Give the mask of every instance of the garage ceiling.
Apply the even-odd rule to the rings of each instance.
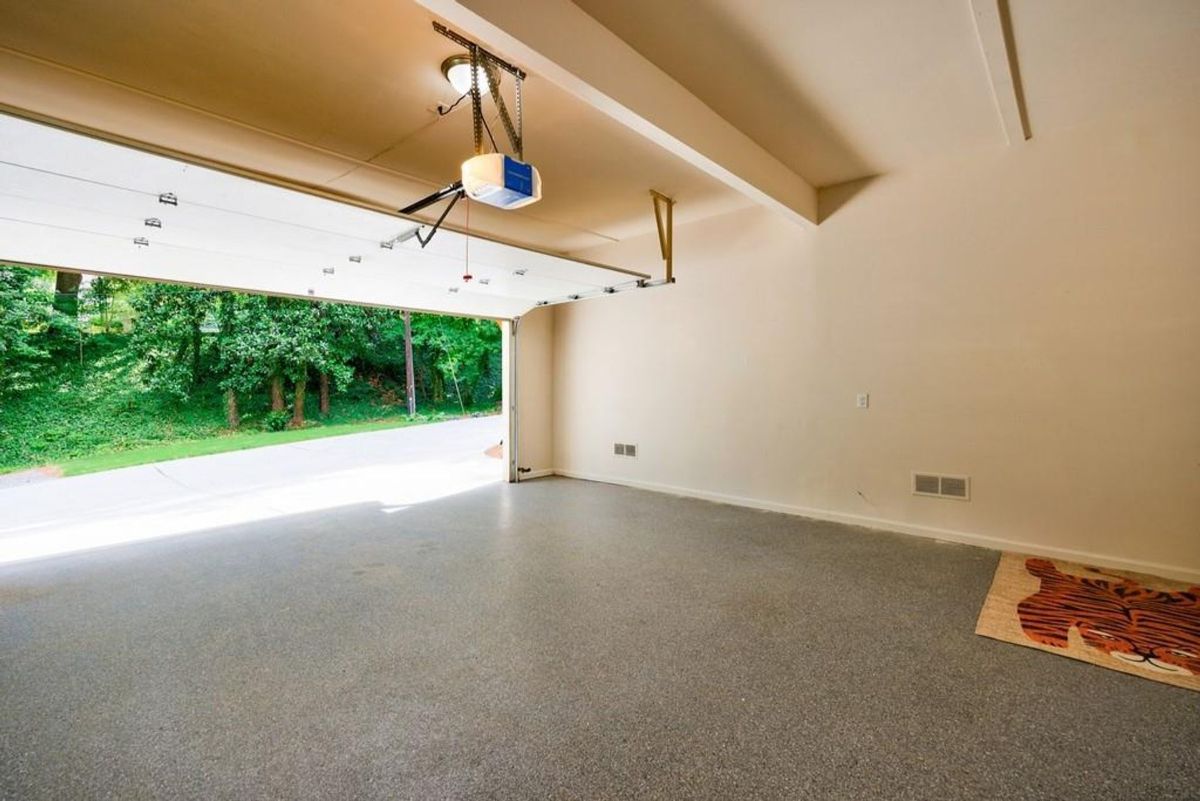
[[[1005,147],[1005,136],[998,123],[972,12],[980,0],[753,0],[573,0],[580,7],[817,187],[918,168],[925,162],[973,150]],[[1034,138],[1085,125],[1121,124],[1121,116],[1196,105],[1200,58],[1200,3],[1192,0],[1004,0],[1011,18],[1015,55]]]
[[[462,49],[432,31],[433,16],[408,0],[291,0],[287,3],[198,0],[184,4],[149,0],[41,0],[36,3],[0,3],[0,104],[221,162],[399,208],[452,181],[473,147],[469,103],[441,118],[435,108],[457,97],[439,71],[442,60]],[[741,196],[534,74],[525,84],[526,157],[543,173],[544,201],[518,213],[474,208],[472,226],[494,235],[561,252],[596,246],[654,229],[648,189],[656,189],[678,198],[677,222],[747,205]],[[463,210],[457,209],[449,222],[463,224]]]
[[[1054,0],[858,0],[654,0],[525,0],[520,5],[501,0],[297,0],[164,2],[160,0],[44,0],[0,5],[0,109],[158,148],[374,208],[397,209],[452,181],[473,146],[467,104],[443,117],[436,107],[456,99],[438,66],[459,48],[432,31],[430,7],[485,32],[494,19],[493,35],[542,65],[526,82],[526,153],[544,178],[544,201],[513,213],[473,205],[471,231],[559,254],[569,254],[654,230],[648,189],[675,196],[677,224],[748,205],[747,194],[721,174],[793,177],[817,204],[814,188],[914,168],[950,154],[1007,147],[978,21],[980,9],[1008,12],[1014,47],[1007,68],[1016,70],[1034,138],[1079,126],[1120,125],[1122,112],[1195,113],[1200,5],[1192,0]],[[448,220],[452,227],[466,224],[462,203]]]

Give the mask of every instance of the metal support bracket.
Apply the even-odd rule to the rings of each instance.
[[[484,49],[469,39],[439,23],[434,20],[433,27],[436,32],[455,42],[466,49],[477,48],[482,55],[499,67],[523,81],[528,75],[520,68]]]
[[[427,246],[437,232],[447,216],[459,199],[465,197],[465,190],[460,188],[453,196],[451,200],[437,220],[432,226],[427,236],[422,236],[419,230],[415,234],[423,250]]]
[[[413,234],[419,241],[422,249],[429,243],[459,199],[466,197],[461,181],[457,181],[400,210],[402,215],[412,215],[435,203],[450,197],[450,201],[436,221],[432,224],[430,232],[426,236],[422,236],[419,228],[413,230]],[[403,239],[410,238],[405,235]]]
[[[488,80],[488,89],[497,109],[513,150],[519,160],[524,160],[522,84],[527,75],[523,70],[491,53],[474,42],[435,21],[433,25],[436,32],[467,49],[471,65],[471,87],[469,91],[472,101],[475,154],[483,153],[482,130],[484,123],[482,108],[482,92],[479,86],[479,70],[483,70]],[[502,69],[515,77],[515,125],[500,92],[497,69]]]
[[[653,203],[661,254],[665,264],[665,283],[674,283],[673,268],[673,208],[675,204],[675,200],[651,188],[650,193]]]
[[[518,112],[518,119],[515,127],[499,88],[498,74],[494,66],[485,59],[484,64],[485,71],[488,76],[488,88],[514,152],[519,160],[523,160],[523,135],[520,114],[521,92],[521,82],[519,78],[516,82],[516,97]]]

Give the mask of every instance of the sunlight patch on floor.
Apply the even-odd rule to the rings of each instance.
[[[174,503],[155,502],[142,507],[138,505],[82,522],[72,521],[64,525],[46,524],[0,534],[0,564],[4,564],[222,528],[274,518],[348,506],[375,503],[389,513],[480,487],[499,480],[499,465],[494,459],[431,459],[396,465],[378,465],[342,470],[295,481],[284,486],[234,492],[190,494]]]

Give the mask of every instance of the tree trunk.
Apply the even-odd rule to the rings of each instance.
[[[328,373],[322,372],[319,379],[319,406],[321,415],[328,415],[330,410],[330,379]]]
[[[236,430],[240,425],[240,416],[236,391],[231,388],[226,390],[226,415],[227,427],[232,430]]]
[[[193,325],[191,346],[192,354],[192,383],[197,386],[200,382],[201,338],[200,324],[197,323]]]
[[[271,377],[270,385],[271,405],[271,411],[283,411],[285,408],[285,403],[283,391],[283,380],[281,376],[277,374]]]
[[[405,345],[406,390],[408,413],[411,417],[416,414],[416,401],[412,338],[411,331],[411,314],[406,309],[403,313]]]
[[[56,310],[75,319],[78,315],[78,296],[83,274],[77,272],[59,271],[56,274],[53,306]]]
[[[306,389],[306,377],[302,377],[296,380],[295,385],[293,415],[291,426],[295,428],[302,427],[305,421],[304,412],[304,408]]]

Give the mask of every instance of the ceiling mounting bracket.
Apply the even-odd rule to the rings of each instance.
[[[420,231],[422,226],[418,226],[410,231],[380,245],[391,249],[396,241],[402,242],[415,236],[423,249],[429,243],[459,199],[466,195],[461,180],[453,183],[399,210],[400,214],[410,216],[439,201],[450,198],[449,202],[436,221],[432,225],[428,234],[423,237]]]
[[[482,108],[482,93],[479,84],[479,74],[481,70],[487,78],[487,89],[492,98],[506,132],[511,146],[518,160],[524,160],[522,84],[527,75],[523,70],[491,53],[474,42],[435,21],[433,27],[437,33],[466,48],[471,61],[471,87],[469,92],[472,102],[474,144],[476,156],[483,153],[483,130],[485,123]],[[498,72],[501,68],[515,77],[515,125],[500,91]]]
[[[661,255],[665,265],[665,283],[674,283],[673,268],[673,208],[676,200],[651,188],[650,193],[653,204]]]

